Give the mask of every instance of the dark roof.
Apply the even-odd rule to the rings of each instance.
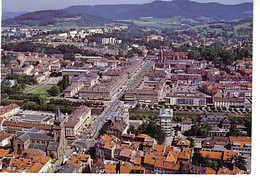
[[[211,139],[216,142],[216,141],[225,142],[229,142],[229,138],[227,137],[216,136]]]
[[[25,142],[31,138],[29,137],[28,133],[25,133],[23,134],[18,138],[23,142]]]
[[[29,144],[29,147],[27,148],[32,149],[39,149],[43,151],[44,152],[46,152],[47,146],[48,145],[42,144],[34,143],[36,144]]]
[[[202,142],[202,147],[213,148],[214,146],[215,141],[211,140],[207,140]]]
[[[75,165],[71,164],[66,164],[62,166],[56,173],[74,173],[77,169],[77,167]]]
[[[57,142],[50,142],[47,148],[47,150],[52,151],[56,151],[58,149],[59,143]]]
[[[49,136],[45,133],[39,132],[39,130],[38,129],[34,127],[35,128],[31,128],[28,132],[22,132],[20,131],[16,132],[16,135],[20,140],[24,142],[30,139],[33,140],[39,140],[52,141],[54,139],[50,136]]]

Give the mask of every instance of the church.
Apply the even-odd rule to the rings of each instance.
[[[62,157],[66,150],[67,144],[65,136],[65,129],[64,120],[62,120],[61,116],[60,109],[58,108],[55,115],[55,119],[50,134],[49,134],[34,127],[25,132],[23,131],[17,131],[13,139],[12,140],[13,150],[15,154],[22,154],[25,149],[38,149],[46,153],[46,155],[54,159],[58,159],[58,158]]]

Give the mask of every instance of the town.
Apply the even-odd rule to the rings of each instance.
[[[228,30],[217,32],[209,28],[193,29],[175,32],[168,28],[158,30],[124,22],[115,22],[104,26],[83,27],[64,29],[51,26],[43,28],[6,27],[2,29],[1,64],[0,146],[0,173],[80,173],[133,174],[230,174],[251,174],[252,68],[252,25],[245,29],[236,29],[236,33],[230,34],[235,25],[231,24]],[[210,25],[211,28],[227,29],[221,23]],[[252,23],[252,19],[240,20],[240,23]]]

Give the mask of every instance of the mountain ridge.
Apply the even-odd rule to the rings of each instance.
[[[165,18],[169,18],[177,16],[186,17],[196,18],[203,17],[208,17],[214,20],[223,20],[227,21],[237,19],[241,19],[251,17],[253,13],[253,3],[248,2],[234,5],[226,5],[218,3],[201,3],[188,0],[174,0],[170,1],[154,1],[149,3],[139,4],[127,4],[105,5],[83,5],[71,6],[67,8],[59,10],[47,10],[44,12],[49,12],[50,20],[47,20],[45,15],[40,16],[46,22],[42,24],[48,24],[52,25],[56,23],[56,14],[60,18],[67,18],[67,16],[76,17],[80,17],[85,20],[80,22],[81,25],[84,25],[84,22],[89,23],[95,23],[95,21],[100,21],[100,24],[113,20],[136,19],[143,17]],[[10,19],[4,20],[3,22],[3,26],[10,25],[13,23],[19,24],[30,24],[32,19],[33,21],[37,16],[44,11],[35,11],[37,12],[23,14],[23,15]],[[36,23],[41,24],[41,22],[36,22],[32,21],[32,24]],[[22,17],[28,17],[27,19],[21,18]],[[37,21],[41,21],[40,17]],[[92,19],[89,22],[88,18]]]

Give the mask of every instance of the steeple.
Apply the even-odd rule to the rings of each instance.
[[[61,115],[60,108],[58,107],[55,114],[54,124],[55,124],[59,125],[61,122]]]
[[[62,121],[61,116],[60,107],[58,107],[55,114],[54,123],[55,126],[60,126],[60,125]]]

